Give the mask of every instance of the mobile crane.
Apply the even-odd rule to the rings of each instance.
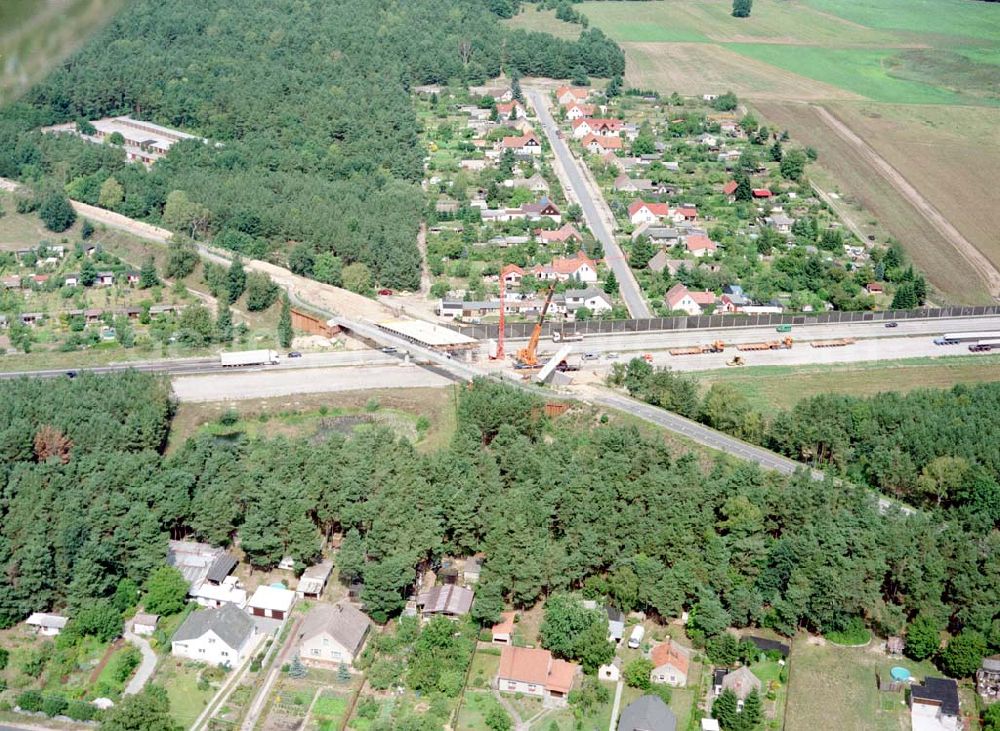
[[[537,356],[537,348],[539,341],[543,324],[555,290],[555,282],[549,287],[543,307],[541,311],[537,322],[533,330],[527,346],[519,350],[516,355],[516,367],[521,368],[535,368],[540,365]]]

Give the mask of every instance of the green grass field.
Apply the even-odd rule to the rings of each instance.
[[[869,363],[847,364],[841,366],[765,367],[699,373],[699,379],[706,388],[715,383],[731,384],[748,398],[753,407],[767,413],[792,407],[798,400],[824,393],[834,393],[858,396],[867,396],[886,391],[906,392],[918,388],[949,388],[960,383],[975,383],[1000,380],[1000,356],[985,355],[981,357],[958,356]]]

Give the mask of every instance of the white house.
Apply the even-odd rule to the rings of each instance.
[[[681,310],[692,316],[701,315],[705,306],[715,304],[715,295],[711,292],[690,292],[683,284],[677,283],[665,295],[666,304],[670,310]]]
[[[628,208],[629,219],[633,225],[650,224],[656,223],[670,214],[669,205],[665,203],[649,203],[645,202],[640,199],[633,202]]]
[[[598,670],[598,678],[603,681],[616,682],[620,679],[621,674],[622,658],[615,656],[610,664],[601,665]]]
[[[573,312],[581,307],[585,307],[593,314],[598,314],[611,311],[612,305],[609,296],[601,290],[593,287],[585,289],[572,289],[566,290],[564,294],[566,306],[568,311]]]
[[[342,663],[351,665],[360,652],[371,625],[367,616],[352,605],[342,602],[337,604],[317,604],[309,610],[302,624],[299,637],[299,654],[304,663],[338,666]]]
[[[226,604],[232,604],[241,609],[246,605],[247,593],[242,587],[239,580],[236,576],[228,576],[219,584],[214,584],[206,580],[191,589],[188,594],[200,605],[206,607],[220,607]]]
[[[493,644],[507,645],[511,645],[515,622],[516,613],[512,611],[502,613],[500,622],[491,628],[491,639]]]
[[[61,615],[41,612],[35,612],[25,621],[28,626],[33,627],[37,634],[45,636],[55,636],[60,634],[68,622],[68,618]]]
[[[171,653],[176,656],[220,666],[238,667],[255,648],[256,627],[253,620],[246,613],[229,603],[219,608],[194,611],[189,615],[175,633],[171,642]]]
[[[295,592],[284,588],[273,586],[261,586],[254,593],[248,602],[246,608],[249,614],[259,617],[264,617],[282,620],[288,615],[296,597]]]
[[[597,263],[591,259],[581,249],[576,257],[556,258],[548,265],[536,265],[528,271],[542,281],[565,281],[572,279],[588,284],[597,283]]]

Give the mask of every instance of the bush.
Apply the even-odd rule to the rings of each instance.
[[[53,694],[46,697],[43,702],[42,710],[47,716],[52,717],[60,715],[64,713],[68,706],[67,700],[61,695]]]
[[[43,199],[39,208],[39,216],[48,229],[55,232],[63,232],[72,226],[76,219],[76,214],[65,194],[54,190]]]
[[[828,632],[824,635],[826,639],[835,644],[852,646],[865,644],[870,641],[871,635],[869,631],[865,626],[863,620],[858,617],[853,617],[839,630]]]
[[[40,692],[36,690],[28,690],[21,693],[17,698],[16,703],[18,707],[25,711],[32,712],[37,712],[41,711],[44,704],[44,700]]]
[[[7,666],[9,661],[9,651],[5,648],[0,648],[0,671],[4,670]]]
[[[97,709],[87,702],[78,700],[69,702],[64,714],[70,718],[77,721],[89,721],[94,719]]]

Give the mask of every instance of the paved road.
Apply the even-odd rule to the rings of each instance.
[[[581,163],[573,156],[565,142],[557,134],[557,125],[549,111],[546,98],[538,90],[528,90],[527,95],[538,116],[542,128],[570,183],[569,187],[582,208],[584,216],[591,230],[604,247],[605,259],[618,280],[621,294],[632,317],[637,318],[648,318],[652,315],[623,253],[601,215],[599,205],[607,208],[603,199],[595,200],[584,178],[584,173],[580,167]]]
[[[124,638],[139,649],[142,655],[142,661],[135,674],[124,690],[125,695],[139,694],[155,670],[158,660],[157,656],[146,639],[133,633],[131,629],[131,619],[125,624]]]

